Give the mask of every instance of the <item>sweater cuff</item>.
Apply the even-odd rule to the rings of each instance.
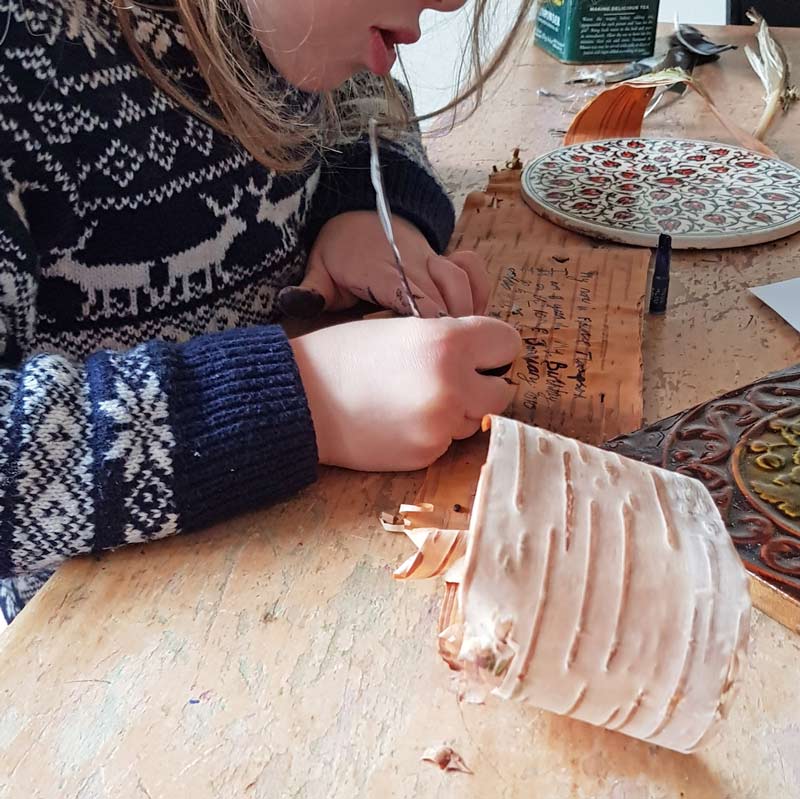
[[[171,368],[170,414],[175,440],[175,499],[182,530],[203,528],[233,515],[289,497],[316,479],[318,457],[314,429],[304,390],[289,342],[280,326],[236,330],[199,337],[174,348]]]
[[[380,155],[384,186],[392,213],[402,217],[416,226],[424,235],[435,252],[441,254],[446,250],[453,232],[455,221],[454,207],[441,185],[424,167],[394,148],[382,147]],[[311,211],[306,232],[308,246],[312,245],[322,227],[328,220],[341,213],[376,209],[375,193],[371,181],[369,165],[370,151],[368,141],[361,141],[347,148],[345,163],[330,166],[328,171],[323,168],[323,179],[313,198]]]

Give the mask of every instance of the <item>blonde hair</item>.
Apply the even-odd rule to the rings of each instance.
[[[175,101],[220,132],[236,139],[264,166],[280,172],[303,168],[314,150],[323,147],[333,139],[356,138],[364,131],[368,115],[376,112],[375,103],[359,104],[364,98],[362,83],[351,79],[334,93],[326,92],[312,110],[300,111],[287,99],[290,91],[280,88],[282,81],[270,80],[261,63],[260,49],[241,0],[175,0],[171,11],[177,15],[218,113],[205,108],[167,76],[136,38],[131,18],[135,7],[124,0],[113,0],[123,36],[145,72],[157,86]],[[402,94],[393,80],[384,78],[380,118],[381,124],[389,128],[407,129],[410,124],[464,108],[467,101],[472,101],[466,117],[478,107],[486,82],[496,74],[516,45],[536,0],[522,0],[509,31],[488,59],[485,54],[485,43],[492,21],[490,10],[493,0],[473,0],[475,6],[469,36],[469,47],[462,59],[458,82],[469,61],[469,81],[445,107],[422,117],[412,117]],[[142,8],[155,8],[144,2],[136,2]]]

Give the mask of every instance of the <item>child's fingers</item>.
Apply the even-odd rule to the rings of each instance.
[[[477,372],[469,378],[467,385],[467,394],[465,398],[466,412],[467,417],[478,421],[488,414],[498,415],[503,413],[512,401],[516,388],[501,378],[495,377],[481,376]]]
[[[299,286],[289,286],[279,291],[278,304],[282,312],[291,318],[314,318],[326,310],[340,310],[353,304],[354,299],[349,293],[340,290],[329,275],[320,258],[314,256],[309,260],[306,274]]]
[[[464,417],[462,421],[457,426],[452,436],[453,439],[458,440],[466,439],[472,437],[480,428],[481,424],[481,420],[472,419],[468,417]]]
[[[470,316],[474,313],[473,300],[473,293],[469,273],[459,265],[444,257],[438,256],[431,256],[428,260],[428,273],[443,299],[445,307],[450,315],[455,317]]]
[[[490,282],[484,258],[473,251],[457,251],[448,256],[450,260],[466,272],[468,276],[472,295],[473,312],[480,315],[485,314],[490,294]]]
[[[468,347],[473,359],[472,368],[479,370],[488,370],[511,363],[516,359],[520,352],[522,344],[519,333],[508,324],[500,320],[489,317],[481,317],[475,316],[461,321],[464,326],[464,334],[469,337],[470,342]]]
[[[448,315],[446,305],[440,293],[433,283],[422,286],[415,281],[409,280],[409,286],[422,318],[436,318]],[[392,308],[402,315],[411,315],[411,310],[400,282],[398,275],[394,285],[394,290],[391,303],[386,306]]]

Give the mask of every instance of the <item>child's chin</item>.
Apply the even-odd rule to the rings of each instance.
[[[364,69],[353,65],[336,66],[320,68],[308,73],[295,75],[284,75],[287,81],[296,88],[302,91],[312,93],[318,93],[335,90],[341,86],[350,78]]]

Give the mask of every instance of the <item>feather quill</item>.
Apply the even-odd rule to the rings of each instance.
[[[764,87],[765,93],[764,101],[765,105],[763,112],[754,132],[754,137],[762,141],[775,120],[780,109],[786,112],[792,104],[800,99],[797,88],[791,84],[789,63],[784,48],[771,34],[770,30],[763,16],[754,9],[750,9],[746,16],[758,27],[757,38],[759,49],[758,55],[750,46],[745,46],[744,50],[749,63]]]

